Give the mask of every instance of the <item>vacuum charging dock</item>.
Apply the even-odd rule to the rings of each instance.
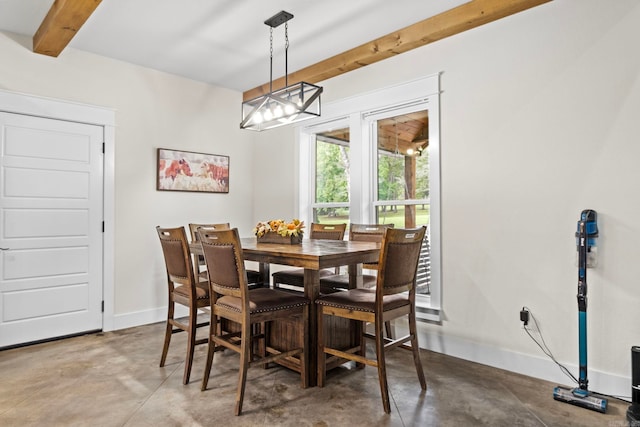
[[[627,411],[627,418],[630,427],[640,427],[640,346],[634,346],[631,348],[632,366],[632,402]]]

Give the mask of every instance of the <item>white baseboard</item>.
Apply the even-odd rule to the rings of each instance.
[[[114,315],[110,324],[113,326],[113,330],[118,330],[160,322],[166,321],[167,315],[167,308],[163,307],[141,311]],[[178,318],[183,317],[188,315],[188,310],[185,306],[176,305],[175,312],[175,317]]]
[[[519,353],[506,349],[494,347],[453,336],[449,336],[430,330],[419,324],[418,326],[420,347],[436,352],[497,368],[548,381],[558,385],[570,387],[576,386],[571,379],[564,375],[553,361],[545,357]],[[590,368],[588,373],[590,391],[618,397],[631,401],[631,376],[626,377],[600,371]],[[563,362],[565,367],[577,377],[578,373],[578,365]],[[398,334],[409,333],[405,325],[397,323]],[[549,389],[550,396],[553,391]]]

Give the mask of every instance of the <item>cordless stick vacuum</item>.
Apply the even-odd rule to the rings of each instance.
[[[583,210],[577,224],[576,241],[578,248],[578,292],[577,296],[579,320],[579,372],[578,387],[573,389],[560,386],[554,387],[553,399],[600,412],[605,414],[607,407],[607,400],[594,394],[588,390],[587,366],[587,270],[589,258],[595,259],[595,238],[598,237],[597,216],[595,210]]]

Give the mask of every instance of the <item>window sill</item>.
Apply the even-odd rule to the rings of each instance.
[[[431,298],[428,296],[417,296],[416,301],[416,320],[431,323],[441,323],[441,312],[440,308],[432,307],[431,302]]]

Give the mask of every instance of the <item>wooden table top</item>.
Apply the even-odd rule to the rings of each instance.
[[[343,241],[316,239],[303,239],[302,244],[285,244],[263,243],[258,242],[256,238],[242,238],[241,243],[245,260],[299,267],[315,270],[352,264],[377,262],[379,255],[380,243],[356,241]],[[202,254],[202,249],[200,243],[190,243],[190,250],[196,254]]]

